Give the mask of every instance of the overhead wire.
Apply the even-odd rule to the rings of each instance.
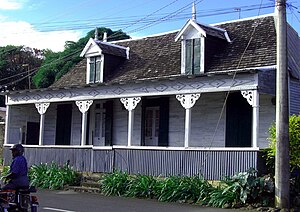
[[[160,23],[166,21],[170,20],[172,18],[176,17],[178,18],[179,19],[182,17],[178,17],[180,13],[190,7],[192,3],[189,3],[177,10],[164,16],[159,18],[156,21],[155,18],[148,22],[145,22],[145,25],[134,29],[127,33],[136,32]],[[257,9],[257,5],[253,5],[251,6],[247,6],[248,9],[251,10]],[[217,12],[219,15],[222,10],[223,9],[217,9],[213,10],[210,10],[210,12],[213,11]],[[137,20],[135,21],[137,22],[143,22],[144,19],[145,21],[145,17]],[[167,5],[163,7],[164,8],[176,2],[178,0],[174,0],[176,1],[173,1]],[[153,14],[155,14],[157,12],[162,10],[163,9],[161,8],[152,13]],[[266,4],[263,8],[267,8],[271,6]],[[196,4],[203,1],[204,0],[197,0],[196,3]],[[118,36],[115,34],[112,35],[107,38],[112,38],[112,36]],[[201,12],[200,16],[204,17],[206,16],[202,13]],[[36,73],[37,70],[35,70],[30,74]],[[152,15],[149,15],[145,16],[149,18]],[[260,9],[264,6],[260,5],[261,6]],[[69,54],[72,56],[73,54],[74,53]],[[62,58],[60,58],[56,60],[60,60]],[[45,66],[42,66],[38,68],[41,68]],[[2,81],[5,79],[1,79],[0,81]],[[74,54],[81,52],[79,51]],[[228,10],[228,8],[224,9],[227,10]],[[68,57],[68,55],[64,56],[67,57]],[[53,63],[51,61],[51,63],[49,65]],[[12,84],[14,83],[16,82],[12,82]],[[229,12],[232,13],[232,11]],[[19,74],[16,75],[19,76]]]

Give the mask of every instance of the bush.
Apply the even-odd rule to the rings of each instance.
[[[210,199],[208,204],[217,207],[235,207],[239,206],[243,204],[256,204],[258,203],[263,206],[267,206],[273,202],[274,194],[274,182],[273,178],[269,176],[259,177],[256,176],[257,172],[253,169],[249,169],[249,170],[245,172],[241,172],[237,174],[232,177],[225,177],[225,179],[221,181],[220,185],[214,190],[210,194]]]
[[[292,172],[295,169],[299,169],[300,167],[300,147],[299,149],[300,143],[300,116],[293,115],[289,117],[289,137],[290,143],[289,141],[290,147],[290,166]],[[269,165],[273,168],[275,167],[275,163],[276,145],[276,126],[274,122],[269,129],[269,138],[270,142],[269,147],[266,151],[266,156],[268,166]]]
[[[155,177],[151,176],[142,175],[138,174],[140,175],[133,176],[131,180],[129,181],[127,189],[126,196],[132,197],[145,198],[154,198],[155,196],[156,190],[158,183],[157,179]]]
[[[29,176],[31,183],[31,185],[42,188],[55,189],[60,189],[64,187],[66,185],[78,185],[79,183],[80,178],[79,174],[75,171],[67,164],[66,164],[62,166],[59,166],[55,163],[53,162],[50,164],[45,163],[45,164],[41,163],[40,165],[33,165],[29,170]]]
[[[159,181],[158,187],[156,194],[157,197],[159,201],[174,202],[178,201],[181,202],[194,202],[192,203],[198,202],[203,204],[206,200],[207,194],[211,191],[212,187],[210,184],[201,177],[197,176],[191,177],[187,177],[171,176]]]
[[[106,195],[115,195],[120,196],[124,195],[127,190],[127,187],[129,183],[129,177],[127,173],[125,172],[117,171],[115,170],[114,172],[109,174],[103,175],[101,181],[100,179],[101,188],[102,192]]]

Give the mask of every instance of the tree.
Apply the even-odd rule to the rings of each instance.
[[[293,115],[289,117],[289,133],[290,153],[290,166],[292,172],[295,169],[300,169],[300,119],[300,115],[296,116],[297,115]],[[269,148],[266,149],[267,162],[273,169],[275,165],[276,145],[276,127],[274,122],[271,127],[269,129],[269,139],[270,141]]]
[[[83,59],[79,55],[86,44],[91,37],[94,37],[95,30],[90,30],[86,36],[80,39],[76,42],[70,41],[66,41],[64,48],[64,51],[56,53],[50,50],[45,50],[45,59],[41,67],[38,71],[33,78],[34,85],[38,88],[43,88],[48,87],[65,74],[75,65]],[[111,29],[102,27],[97,29],[98,33],[98,39],[102,41],[104,32],[106,32],[108,37],[108,41],[121,40],[130,38],[128,35],[120,30],[116,31],[112,31]]]
[[[15,46],[9,45],[4,47],[0,47],[0,88],[3,92],[3,90],[15,90],[28,89],[31,85],[30,77],[34,70],[40,66],[42,62],[42,58],[43,52],[40,50],[22,46]]]

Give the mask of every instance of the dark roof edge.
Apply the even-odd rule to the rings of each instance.
[[[189,79],[190,78],[205,77],[209,76],[208,77],[216,75],[230,75],[236,73],[255,73],[259,71],[269,71],[277,69],[275,64],[274,66],[256,67],[241,69],[230,70],[222,71],[210,72],[197,75],[180,75],[182,74],[175,75],[171,75],[163,77],[156,77],[139,79],[132,82],[135,83],[141,83],[145,81],[155,81],[168,80],[172,81],[181,78],[181,79],[185,78]],[[76,88],[81,88],[98,87],[103,86],[128,84],[127,81],[119,81],[121,82],[110,83],[88,84],[87,84],[83,86],[71,86],[67,87],[45,88],[39,89],[25,90],[13,91],[1,92],[0,95],[14,94],[23,93],[30,93],[44,91],[49,91],[64,90]]]

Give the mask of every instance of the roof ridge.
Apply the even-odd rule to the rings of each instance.
[[[252,20],[263,18],[268,17],[274,16],[273,17],[276,15],[274,13],[270,13],[268,14],[267,14],[256,16],[249,17],[240,19],[238,19],[227,21],[217,23],[211,24],[210,25],[215,27],[216,26],[226,24],[238,22],[240,22]]]

